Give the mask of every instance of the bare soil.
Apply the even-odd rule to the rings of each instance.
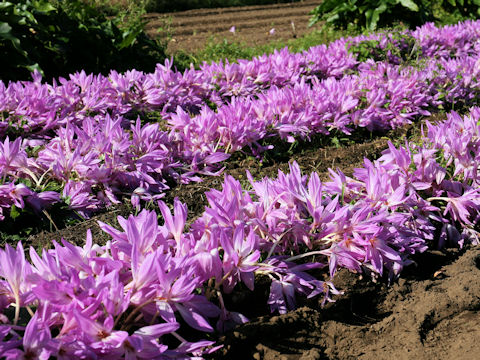
[[[162,32],[158,32],[158,29],[166,29],[167,25],[173,30],[173,35],[168,45],[168,52],[172,53],[180,49],[189,52],[194,52],[204,47],[208,40],[213,37],[218,40],[226,39],[230,42],[244,43],[249,46],[261,45],[278,40],[285,40],[304,35],[312,30],[308,27],[309,13],[321,2],[317,0],[303,0],[305,1],[284,4],[266,5],[225,8],[192,10],[170,14],[149,13],[146,17],[149,22],[146,28],[148,34],[153,37],[166,35]],[[228,31],[235,25],[235,33]],[[275,29],[274,34],[270,34],[270,29]]]
[[[417,266],[413,265],[405,271],[397,282],[389,286],[385,283],[375,283],[345,270],[337,274],[335,284],[346,292],[333,304],[322,309],[318,302],[305,302],[297,310],[281,316],[261,316],[225,335],[221,340],[226,346],[216,355],[218,359],[313,360],[323,359],[354,360],[380,360],[387,359],[410,360],[453,359],[472,360],[477,359],[480,352],[480,314],[480,248],[459,249],[453,249],[441,251],[431,250],[417,257]]]

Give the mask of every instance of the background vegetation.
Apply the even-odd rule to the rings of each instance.
[[[53,77],[64,76],[82,69],[89,73],[107,73],[112,69],[119,71],[135,68],[141,70],[152,71],[157,62],[162,62],[165,58],[165,46],[148,38],[144,31],[144,23],[140,17],[130,17],[129,22],[124,22],[121,17],[108,18],[94,7],[79,0],[57,1],[33,0],[21,0],[13,2],[0,1],[0,52],[5,60],[0,68],[0,78],[5,81],[30,79],[30,71],[39,70],[49,81]]]
[[[480,16],[480,0],[346,0],[342,1],[334,0],[324,0],[312,13],[311,25],[320,21],[324,21],[333,25],[338,28],[345,28],[350,25],[370,30],[374,30],[378,27],[388,26],[396,22],[400,22],[412,27],[420,25],[428,21],[435,21],[439,23],[451,23],[466,19],[472,19]]]

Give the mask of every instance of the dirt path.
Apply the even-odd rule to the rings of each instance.
[[[149,35],[156,36],[158,28],[165,28],[166,22],[172,21],[170,25],[173,30],[173,35],[168,48],[170,52],[180,49],[193,52],[203,47],[208,40],[213,36],[220,40],[225,39],[232,41],[245,42],[248,46],[265,44],[275,40],[286,40],[297,36],[301,36],[310,31],[307,25],[310,17],[309,12],[319,4],[319,0],[304,0],[304,1],[287,4],[283,4],[227,8],[191,10],[172,14],[163,14],[153,13],[146,15],[149,22],[146,28]],[[235,25],[235,34],[228,30]],[[274,28],[274,34],[269,33]]]

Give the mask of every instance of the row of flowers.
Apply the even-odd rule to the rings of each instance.
[[[202,106],[198,115],[192,115],[180,107],[165,120],[155,123],[142,124],[140,119],[133,121],[124,116],[106,113],[93,116],[84,115],[81,120],[65,117],[63,125],[50,134],[46,125],[42,130],[49,138],[42,138],[39,133],[10,140],[9,135],[0,145],[0,172],[3,182],[0,186],[0,219],[4,218],[12,207],[23,208],[28,205],[39,213],[46,207],[63,199],[70,208],[86,216],[97,210],[119,203],[124,196],[130,197],[134,206],[138,207],[141,200],[150,201],[160,198],[168,187],[166,182],[185,183],[200,180],[199,175],[217,175],[221,169],[219,165],[235,151],[247,151],[256,156],[273,146],[268,144],[270,137],[281,138],[289,142],[319,134],[327,135],[334,131],[350,134],[358,128],[365,128],[371,131],[385,130],[402,126],[441,107],[457,106],[463,108],[478,104],[480,59],[477,55],[451,59],[426,59],[420,68],[369,61],[358,66],[358,73],[337,79],[331,77],[324,80],[301,80],[292,86],[272,87],[254,97],[235,98],[213,110],[207,105]],[[73,111],[70,115],[77,117],[82,113]],[[44,86],[37,82],[39,89]]]
[[[364,127],[372,131],[402,126],[440,106],[473,106],[477,102],[479,64],[477,52],[480,22],[466,22],[456,25],[437,28],[431,24],[401,34],[400,38],[392,32],[339,40],[329,45],[320,45],[298,54],[290,53],[286,48],[276,53],[234,63],[205,64],[200,71],[190,69],[183,73],[173,71],[171,63],[161,64],[153,74],[146,74],[133,70],[122,74],[112,71],[108,77],[78,73],[51,85],[42,83],[38,74],[34,74],[34,82],[0,83],[0,130],[3,140],[0,144],[0,220],[14,207],[23,209],[27,205],[37,212],[60,200],[68,203],[69,208],[86,216],[97,210],[120,202],[123,196],[129,196],[137,208],[141,200],[149,201],[158,199],[168,187],[167,182],[186,183],[200,180],[198,175],[218,175],[219,164],[233,152],[246,149],[256,156],[270,147],[268,137],[279,137],[290,142],[317,134],[328,135],[332,130],[350,134],[356,127]],[[358,62],[355,53],[349,53],[349,47],[375,41],[379,50],[390,50],[392,44],[401,48],[412,38],[422,59],[413,67],[404,65],[391,53],[384,62]],[[133,114],[159,110],[160,122],[145,125]]]
[[[257,182],[247,173],[252,190],[245,190],[232,176],[225,176],[223,190],[211,190],[206,193],[208,204],[203,214],[186,229],[187,207],[175,199],[172,212],[164,202],[158,201],[164,224],[159,225],[156,212],[142,210],[138,216],[118,217],[121,230],[100,222],[100,227],[113,238],[103,246],[96,244],[88,231],[85,245],[81,247],[63,241],[39,254],[31,247],[29,263],[20,242],[15,249],[8,245],[0,253],[0,351],[5,359],[32,358],[144,359],[199,358],[219,348],[211,341],[188,341],[181,336],[188,326],[200,332],[224,331],[249,320],[243,315],[225,307],[224,296],[243,287],[253,291],[257,276],[267,277],[271,283],[268,303],[272,311],[283,313],[294,307],[297,294],[308,297],[321,296],[326,301],[332,301],[331,294],[340,294],[331,282],[340,268],[394,279],[410,261],[411,255],[432,247],[441,248],[447,244],[462,246],[466,243],[479,244],[480,202],[480,182],[478,168],[480,157],[480,108],[473,108],[467,117],[451,112],[446,121],[438,124],[429,123],[421,145],[409,143],[397,148],[391,143],[376,162],[365,160],[363,167],[356,169],[352,178],[331,169],[331,181],[321,182],[317,173],[302,175],[297,164],[291,164],[289,173],[279,172],[276,179],[265,178]],[[313,277],[308,270],[327,268],[323,280]]]
[[[375,41],[379,50],[390,51],[391,47],[405,48],[405,42],[413,41],[417,56],[426,59],[440,59],[459,58],[478,55],[480,22],[467,21],[459,24],[438,28],[429,23],[413,31],[405,31],[398,36],[394,33],[380,33],[352,38],[343,38],[328,45],[315,46],[301,53],[292,53],[286,48],[269,55],[260,56],[250,60],[240,60],[236,63],[221,62],[203,65],[200,70],[190,69],[182,73],[174,70],[170,61],[158,66],[155,72],[148,74],[133,70],[122,74],[112,70],[108,77],[81,72],[70,75],[68,79],[61,78],[51,84],[42,84],[38,74],[34,75],[34,82],[0,83],[0,112],[3,118],[0,131],[3,136],[10,131],[16,130],[29,136],[33,134],[41,138],[51,136],[51,130],[70,122],[76,123],[93,114],[125,115],[133,111],[159,111],[166,120],[180,106],[183,110],[195,113],[206,103],[221,105],[227,102],[233,97],[242,97],[260,93],[272,87],[294,86],[303,79],[307,82],[333,77],[339,79],[357,70],[362,63],[357,60],[358,54],[349,52],[352,46]],[[388,59],[394,58],[386,54]]]

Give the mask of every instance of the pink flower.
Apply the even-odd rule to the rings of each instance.
[[[55,353],[58,346],[54,340],[52,340],[50,330],[45,322],[39,320],[36,312],[35,314],[30,320],[27,326],[26,326],[22,342],[23,344],[23,351],[17,348],[9,350],[1,354],[8,360],[27,360],[32,359],[47,360]]]
[[[180,247],[182,241],[183,233],[187,218],[187,207],[178,200],[178,198],[174,198],[174,215],[172,216],[171,212],[167,205],[163,201],[159,201],[158,204],[162,214],[165,221],[164,226],[174,239],[178,247]]]
[[[5,250],[0,250],[0,277],[4,279],[9,286],[5,288],[15,301],[16,310],[14,323],[18,322],[20,307],[23,303],[22,298],[28,293],[25,281],[26,277],[31,273],[31,268],[30,263],[26,262],[24,250],[21,242],[19,242],[15,251],[9,244],[6,245]]]
[[[258,239],[254,232],[250,231],[247,237],[243,226],[238,226],[235,230],[233,237],[227,236],[222,233],[220,238],[220,242],[224,250],[223,261],[224,280],[223,284],[223,288],[226,293],[231,292],[236,283],[240,280],[253,292],[254,286],[254,272],[257,268],[256,264],[261,255],[258,249]]]

